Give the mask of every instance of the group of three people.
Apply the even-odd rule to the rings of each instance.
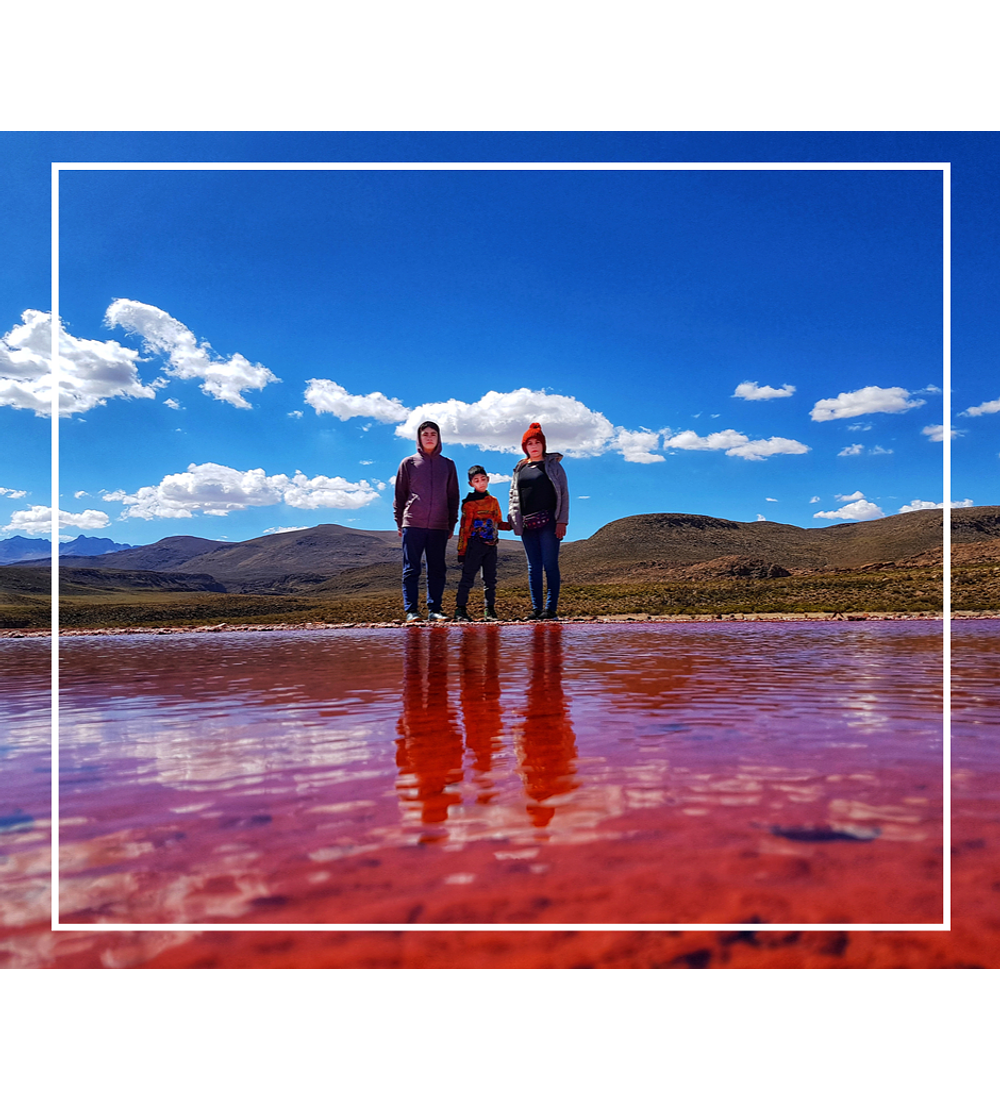
[[[477,575],[482,570],[485,601],[484,619],[497,620],[495,605],[498,531],[511,529],[522,540],[527,560],[532,619],[556,619],[560,585],[559,547],[568,526],[569,499],[566,475],[561,464],[562,454],[546,451],[546,439],[538,422],[531,423],[521,439],[525,456],[513,470],[506,521],[496,498],[488,493],[489,477],[482,465],[471,466],[467,476],[472,490],[461,503],[461,521],[457,551],[463,570],[456,601],[455,621],[470,621],[466,604]],[[418,452],[402,461],[395,480],[394,515],[403,550],[402,587],[406,622],[419,621],[419,586],[422,559],[426,561],[428,620],[447,621],[442,605],[446,574],[445,551],[460,518],[458,477],[454,462],[443,456],[439,425],[429,420],[420,424],[417,434]]]

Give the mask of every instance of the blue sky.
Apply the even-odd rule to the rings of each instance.
[[[60,279],[66,415],[60,418],[63,537],[86,533],[137,545],[180,533],[237,542],[273,530],[335,522],[366,530],[391,528],[391,480],[423,417],[437,419],[462,481],[469,464],[485,464],[502,500],[523,429],[536,418],[565,459],[572,499],[569,538],[584,538],[615,518],[646,512],[684,512],[818,527],[942,502],[941,173],[929,171],[98,171],[62,172]],[[48,318],[48,164],[50,160],[351,161],[953,161],[953,189],[953,501],[995,504],[1000,390],[997,374],[997,138],[946,134],[325,134],[5,134],[3,223],[13,261],[0,276],[0,429],[6,442],[0,464],[0,537],[47,534],[49,428],[41,355]]]

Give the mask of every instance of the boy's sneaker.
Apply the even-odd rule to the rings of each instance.
[[[459,622],[472,622],[471,618],[468,614],[466,606],[457,606],[454,615],[454,621]]]
[[[484,621],[498,621],[498,616],[493,605],[487,604],[483,616]]]
[[[406,622],[409,623],[421,621],[422,617],[418,612],[411,611],[406,614],[405,619]]]
[[[553,609],[545,609],[539,617],[544,620],[558,620],[558,613]]]
[[[435,610],[430,612],[427,617],[429,622],[443,622],[448,621],[448,617],[443,612]]]

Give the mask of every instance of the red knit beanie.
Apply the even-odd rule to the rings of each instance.
[[[534,437],[540,440],[543,447],[543,452],[546,448],[546,440],[539,423],[532,422],[522,438],[522,448],[527,456],[527,442]]]

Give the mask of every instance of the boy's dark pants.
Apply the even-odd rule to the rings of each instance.
[[[456,600],[456,607],[465,607],[472,587],[480,568],[482,568],[485,604],[489,606],[494,605],[496,585],[498,552],[496,545],[488,545],[479,538],[470,538],[466,544],[462,576],[458,588]]]

